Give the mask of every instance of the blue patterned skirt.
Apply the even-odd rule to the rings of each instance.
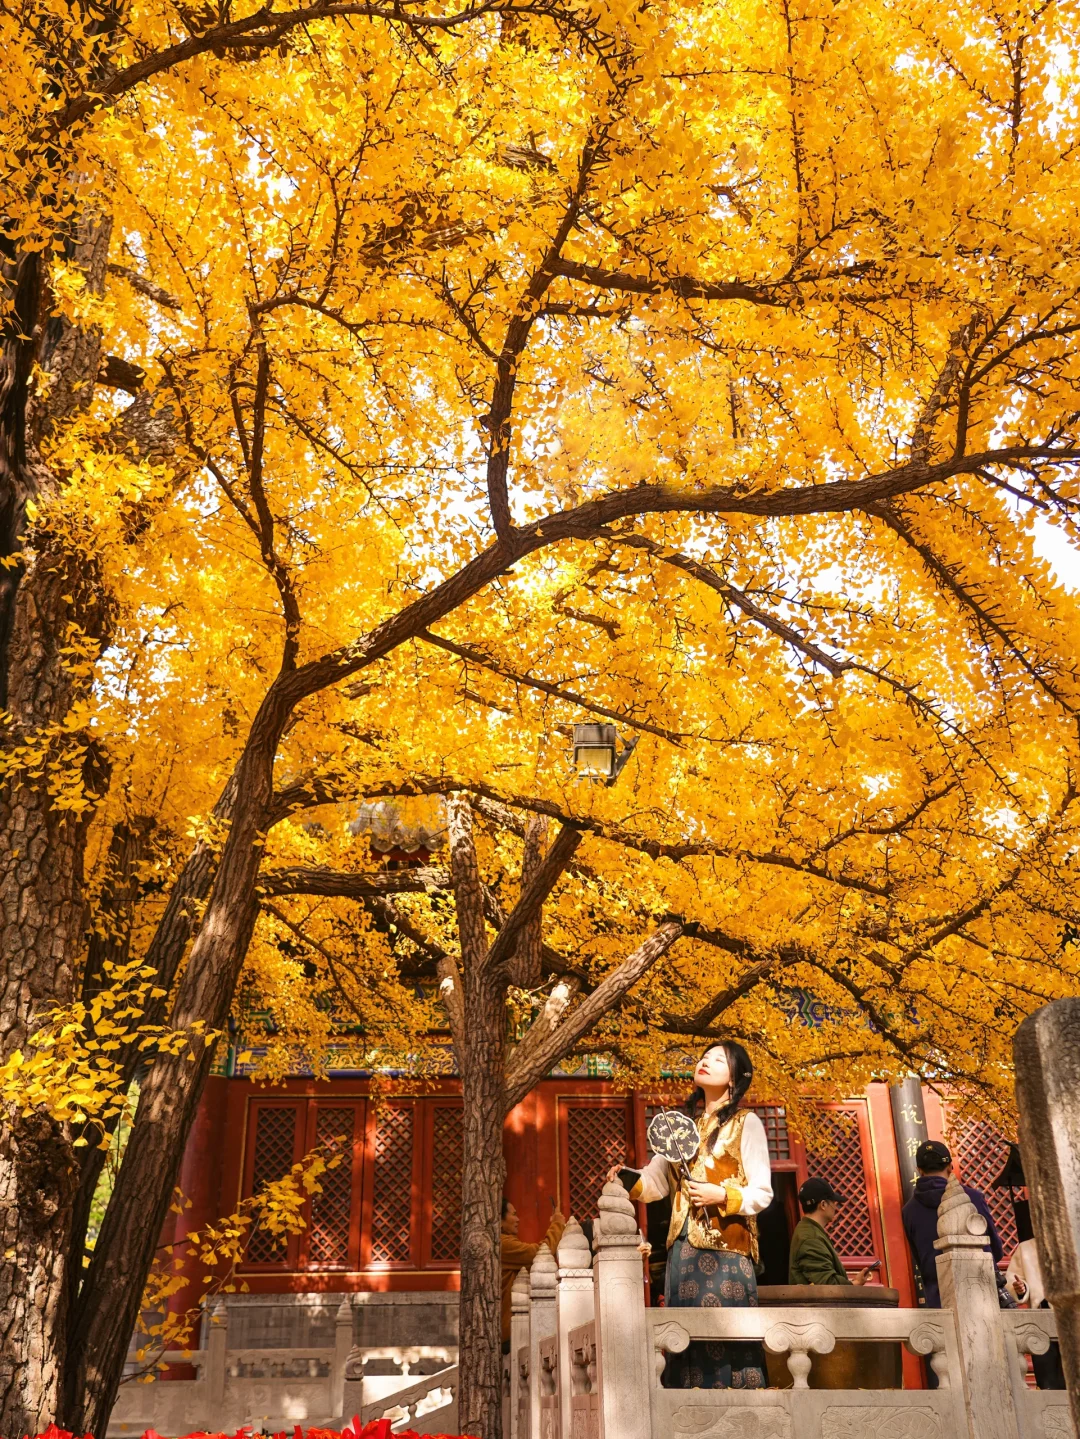
[[[757,1286],[753,1263],[748,1256],[721,1250],[700,1250],[691,1245],[684,1232],[669,1249],[665,1283],[665,1307],[673,1308],[758,1307]],[[682,1354],[669,1353],[661,1383],[668,1388],[764,1388],[766,1384],[765,1352],[759,1343],[692,1342]]]

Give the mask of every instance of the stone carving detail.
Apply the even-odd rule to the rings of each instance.
[[[775,1353],[788,1353],[787,1367],[792,1376],[794,1389],[807,1389],[811,1365],[810,1353],[826,1354],[834,1350],[835,1336],[821,1324],[796,1325],[780,1323],[771,1326],[764,1335],[765,1348]]]
[[[925,1356],[944,1348],[945,1343],[944,1331],[940,1325],[928,1322],[917,1324],[912,1330],[906,1342],[908,1348],[915,1354]]]
[[[622,1184],[616,1180],[605,1184],[598,1202],[598,1232],[594,1226],[594,1237],[598,1255],[604,1250],[627,1246],[637,1247],[640,1242],[637,1213]]]
[[[1074,1439],[1074,1433],[1068,1409],[1064,1406],[1055,1406],[1044,1410],[1043,1417],[1043,1429],[1044,1439]]]
[[[664,1371],[667,1352],[683,1352],[688,1347],[690,1340],[689,1333],[680,1325],[673,1321],[668,1321],[656,1326],[653,1331],[653,1341],[655,1354],[654,1365],[656,1379],[658,1383]]]
[[[987,1232],[986,1220],[975,1208],[967,1194],[955,1177],[950,1177],[938,1210],[938,1223],[937,1232],[939,1241],[959,1239],[965,1241],[982,1238]]]
[[[1036,1323],[1022,1321],[1014,1325],[1013,1332],[1018,1349],[1022,1355],[1026,1353],[1041,1355],[1048,1352],[1050,1345],[1050,1337],[1042,1326]]]
[[[674,1439],[793,1439],[793,1431],[790,1417],[786,1410],[777,1406],[736,1410],[694,1405],[686,1405],[677,1410],[674,1416]]]
[[[542,1243],[532,1263],[530,1271],[530,1297],[533,1301],[554,1299],[558,1274],[558,1265],[547,1244]]]
[[[945,1337],[942,1325],[924,1321],[913,1328],[905,1343],[909,1350],[918,1355],[929,1356],[930,1365],[938,1379],[938,1388],[943,1389],[951,1388],[951,1377],[949,1373],[948,1357],[945,1351]]]
[[[871,1407],[828,1407],[822,1416],[821,1439],[942,1439],[943,1434],[940,1417],[935,1410],[929,1408]]]
[[[571,1439],[598,1439],[599,1429],[599,1417],[596,1411],[577,1408],[573,1411],[572,1430]]]
[[[576,1218],[571,1215],[557,1249],[557,1259],[560,1270],[582,1272],[591,1269],[592,1255],[588,1241]]]

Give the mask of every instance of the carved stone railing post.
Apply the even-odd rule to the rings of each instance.
[[[225,1395],[226,1367],[226,1353],[228,1342],[228,1311],[223,1298],[219,1297],[211,1308],[206,1341],[206,1398],[213,1414],[215,1407],[223,1406]]]
[[[599,1201],[600,1216],[595,1263],[595,1321],[599,1395],[600,1439],[652,1439],[651,1399],[652,1359],[645,1306],[639,1230],[635,1208],[621,1183],[607,1182]]]
[[[1007,1350],[992,1257],[986,1247],[986,1223],[955,1178],[950,1178],[938,1211],[937,1270],[942,1306],[955,1314],[965,1405],[971,1439],[1018,1439],[1018,1421],[1013,1400],[1010,1372],[1015,1361]]]
[[[343,1417],[346,1367],[353,1345],[353,1313],[351,1296],[345,1295],[336,1311],[334,1352],[330,1375],[330,1413],[337,1417]]]
[[[1054,1312],[1074,1426],[1080,1434],[1080,998],[1059,1000],[1038,1010],[1019,1027],[1014,1042],[1020,1144],[1031,1204],[1033,1228],[1046,1295]]]
[[[792,1378],[794,1389],[809,1389],[809,1373],[812,1366],[811,1353],[824,1354],[831,1353],[835,1345],[835,1336],[820,1323],[797,1325],[781,1323],[772,1326],[764,1333],[764,1346],[773,1353],[787,1353],[787,1366]]]
[[[572,1432],[571,1408],[572,1388],[571,1382],[572,1364],[569,1341],[569,1331],[588,1322],[594,1318],[592,1256],[588,1242],[576,1219],[571,1216],[558,1247],[558,1282],[556,1298],[556,1328],[558,1339],[558,1367],[557,1376],[561,1439],[570,1439]]]
[[[938,1389],[948,1389],[952,1387],[952,1380],[944,1326],[929,1319],[913,1328],[904,1345],[912,1354],[927,1358],[938,1382]],[[934,1311],[926,1311],[929,1315]]]
[[[522,1400],[521,1352],[528,1349],[529,1341],[530,1299],[530,1279],[528,1271],[523,1269],[517,1275],[511,1293],[510,1386],[509,1404],[511,1423],[511,1439],[529,1439],[521,1424]]]
[[[545,1242],[540,1247],[532,1263],[530,1275],[529,1384],[529,1439],[541,1439],[541,1383],[542,1367],[540,1353],[540,1342],[556,1335],[556,1309],[557,1263]]]

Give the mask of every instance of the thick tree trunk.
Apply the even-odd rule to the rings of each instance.
[[[466,983],[465,1020],[469,1036],[462,1076],[463,1110],[463,1151],[459,1367],[459,1415],[461,1432],[487,1439],[502,1439],[502,1371],[500,1315],[501,1275],[501,1201],[505,1182],[503,1073],[506,1018],[504,995],[488,984],[470,997]]]
[[[106,644],[112,619],[92,556],[77,551],[48,524],[48,502],[61,483],[41,461],[36,445],[53,427],[89,402],[99,358],[99,336],[46,316],[45,280],[39,257],[25,257],[13,266],[18,309],[4,332],[0,376],[0,535],[6,556],[25,547],[26,561],[5,571],[0,591],[0,683],[10,718],[2,734],[9,754],[23,746],[44,751],[45,762],[14,767],[0,788],[0,1060],[25,1047],[45,1002],[71,1000],[76,960],[84,942],[83,853],[93,805],[81,813],[57,808],[49,763],[81,771],[82,784],[93,802],[106,786],[106,767],[91,736],[62,735],[59,728],[88,682],[73,673],[64,650],[74,632]],[[77,1171],[68,1130],[45,1115],[8,1113],[0,1142],[0,1434],[34,1433],[53,1418],[58,1394],[65,1313],[65,1268]],[[71,258],[85,271],[91,290],[102,288],[109,225],[91,220]],[[32,366],[37,361],[51,374],[47,400],[36,406],[28,385]],[[43,521],[27,535],[25,506],[34,497],[43,507]]]
[[[505,1180],[503,1141],[506,1022],[505,995],[507,979],[505,968],[490,965],[483,916],[483,899],[472,836],[468,804],[456,795],[450,805],[451,856],[461,949],[464,1043],[460,1047],[463,1106],[463,1154],[459,1352],[459,1422],[462,1432],[485,1439],[502,1439],[502,1378],[500,1312],[501,1274],[501,1201]]]
[[[193,1038],[190,1053],[157,1056],[142,1089],[131,1136],[70,1326],[62,1416],[65,1424],[77,1432],[105,1433],[121,1377],[127,1348],[138,1318],[143,1291],[176,1182],[185,1145],[210,1068],[214,1045]],[[172,1017],[174,1027],[187,1027],[199,1020],[217,1032],[224,1029],[257,914],[256,882],[262,851],[262,831],[271,794],[273,755],[288,711],[273,689],[258,716],[236,772],[236,804],[206,910],[181,980]]]

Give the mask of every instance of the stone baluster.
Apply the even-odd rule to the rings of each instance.
[[[335,1315],[334,1350],[330,1376],[330,1412],[333,1416],[348,1418],[352,1416],[344,1416],[344,1405],[346,1366],[353,1347],[353,1313],[351,1296],[347,1295],[342,1298]]]
[[[1062,999],[1038,1010],[1020,1025],[1014,1040],[1014,1051],[1020,1144],[1031,1204],[1033,1228],[1046,1295],[1055,1313],[1062,1361],[1067,1383],[1074,1427],[1080,1435],[1080,998]]]
[[[511,1295],[510,1403],[511,1439],[529,1439],[523,1431],[520,1418],[522,1409],[520,1358],[522,1349],[527,1349],[529,1344],[530,1297],[530,1278],[527,1270],[523,1269],[516,1276]]]
[[[223,1298],[219,1297],[210,1309],[210,1321],[207,1327],[206,1356],[206,1397],[211,1413],[219,1412],[225,1397],[226,1365],[226,1354],[228,1342],[228,1310]]]
[[[595,1315],[599,1402],[599,1439],[652,1439],[651,1400],[652,1367],[645,1304],[640,1246],[641,1240],[635,1208],[622,1185],[613,1181],[605,1185],[599,1201],[600,1218],[595,1261]]]
[[[792,1377],[793,1389],[808,1389],[812,1364],[811,1353],[823,1355],[831,1353],[835,1345],[835,1336],[823,1325],[819,1323],[800,1325],[781,1323],[769,1327],[764,1336],[765,1349],[778,1354],[787,1353],[787,1367]]]
[[[557,1377],[560,1419],[560,1433],[563,1439],[569,1439],[571,1432],[572,1362],[568,1338],[570,1330],[594,1319],[592,1256],[587,1239],[575,1218],[570,1217],[558,1248],[558,1281],[556,1299],[556,1329],[558,1337],[558,1362]]]
[[[1010,1377],[1014,1361],[1006,1348],[993,1261],[986,1244],[986,1223],[955,1178],[950,1178],[938,1211],[937,1240],[937,1272],[943,1308],[954,1310],[964,1397],[971,1439],[1018,1439],[1019,1433]]]
[[[530,1272],[529,1387],[529,1439],[540,1439],[541,1425],[541,1384],[542,1368],[540,1356],[540,1341],[556,1336],[556,1294],[558,1269],[555,1259],[546,1243],[542,1243],[533,1261]]]

